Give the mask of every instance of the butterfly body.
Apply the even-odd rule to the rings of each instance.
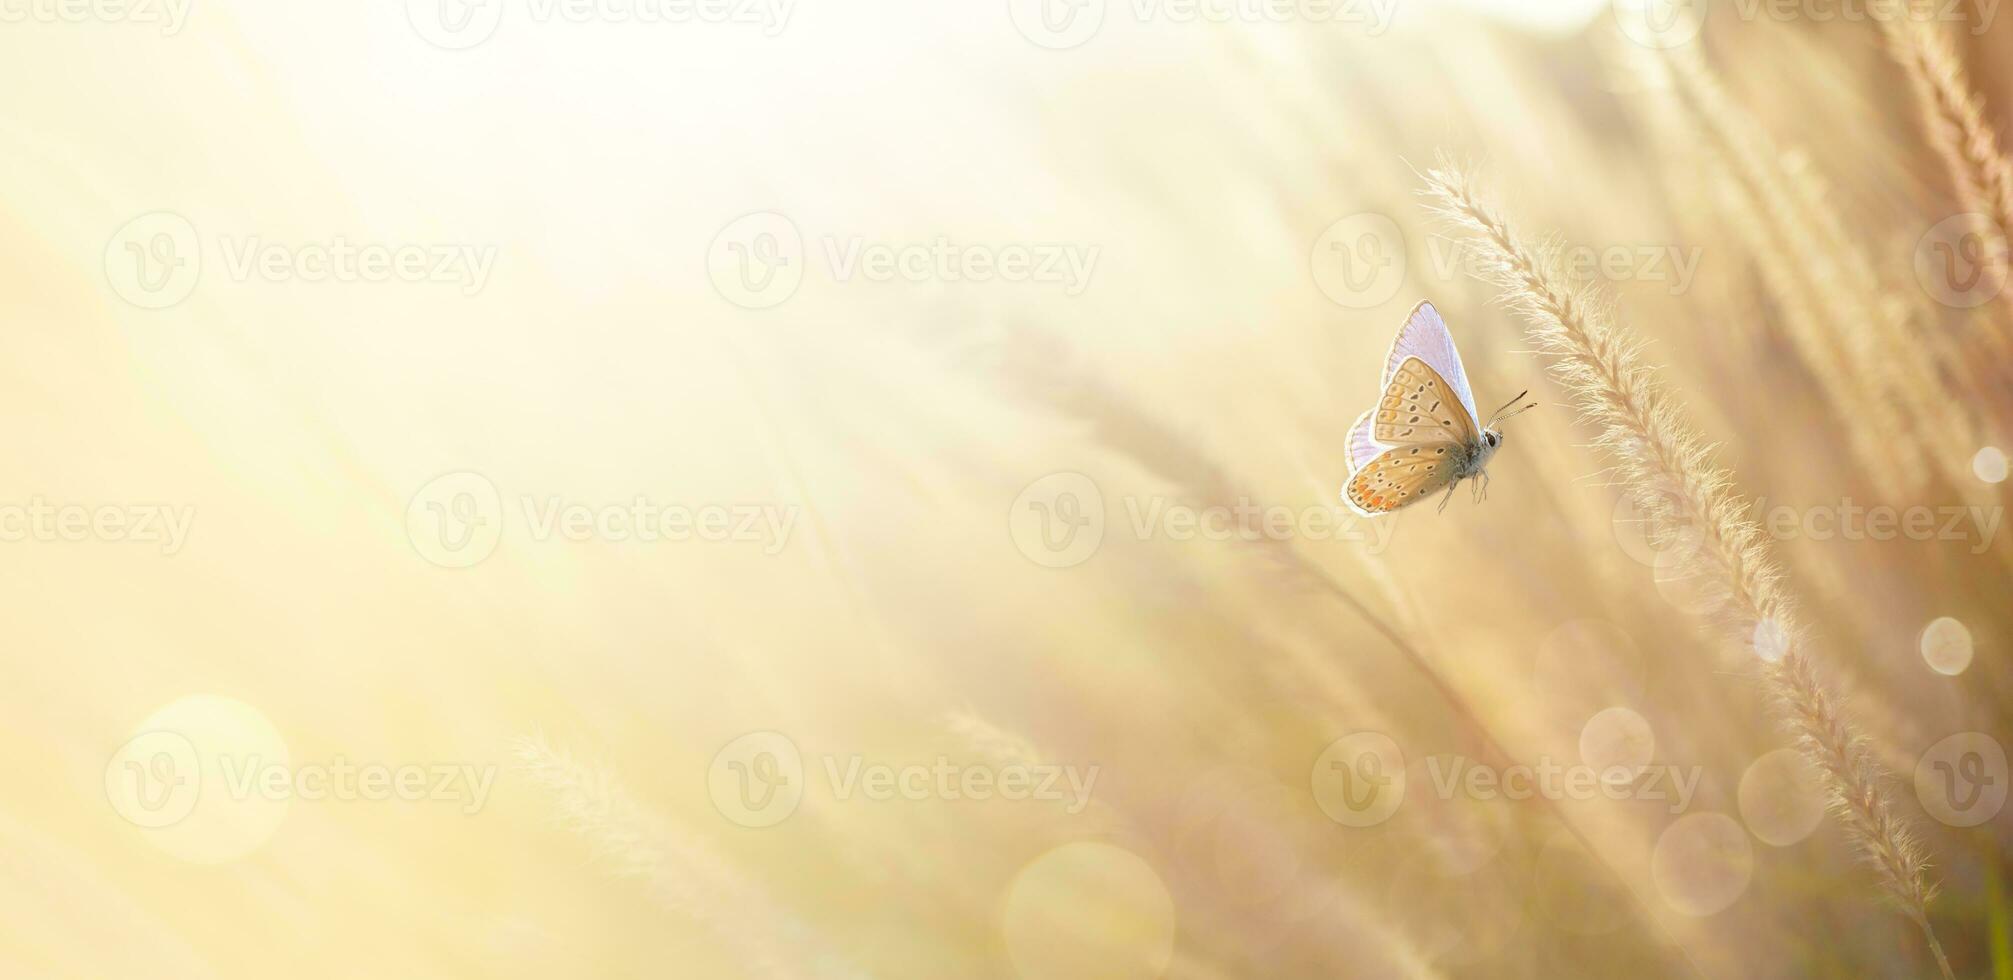
[[[1462,480],[1478,480],[1477,495],[1486,484],[1485,468],[1502,443],[1502,432],[1479,421],[1465,372],[1446,326],[1429,303],[1422,302],[1412,311],[1393,344],[1382,375],[1383,392],[1376,407],[1362,414],[1349,431],[1346,448],[1351,473],[1342,495],[1352,509],[1367,516],[1388,513],[1445,490],[1448,496]]]
[[[1467,470],[1461,474],[1461,478],[1479,477],[1484,475],[1483,471],[1489,461],[1500,447],[1502,438],[1501,433],[1494,429],[1485,429],[1483,433],[1483,442],[1479,446],[1473,447]]]

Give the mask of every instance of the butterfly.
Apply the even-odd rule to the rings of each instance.
[[[1341,495],[1353,510],[1368,517],[1388,513],[1447,489],[1439,506],[1443,510],[1460,480],[1474,478],[1477,500],[1485,494],[1487,478],[1484,469],[1504,440],[1495,425],[1535,405],[1512,409],[1529,391],[1517,395],[1483,426],[1475,409],[1467,375],[1446,324],[1428,301],[1415,306],[1392,344],[1381,377],[1382,395],[1376,407],[1363,413],[1350,428],[1345,445],[1350,475]]]

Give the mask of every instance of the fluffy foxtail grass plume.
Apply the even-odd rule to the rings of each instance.
[[[2001,149],[1997,135],[1987,118],[1983,98],[1973,89],[1949,35],[1935,25],[1908,18],[1880,18],[1888,39],[1888,49],[1907,73],[1932,144],[1947,169],[1963,209],[1984,217],[1979,232],[1988,238],[1984,253],[1994,282],[2005,283],[2010,271],[2008,233],[2013,230],[2013,167]],[[2005,319],[1988,326],[1983,341],[1987,352],[2003,362],[2013,351],[2013,336],[2009,336]],[[2000,298],[2013,312],[2013,291],[2001,289]]]
[[[1255,497],[1236,487],[1228,469],[1197,447],[1197,442],[1170,429],[1097,378],[1054,369],[1053,365],[1069,362],[1060,343],[1040,332],[1025,332],[1005,350],[1005,375],[1021,390],[1065,416],[1085,423],[1099,443],[1170,481],[1189,498],[1207,505],[1226,506]],[[1489,754],[1509,765],[1517,759],[1497,736],[1470,699],[1421,648],[1414,610],[1407,604],[1393,608],[1412,628],[1395,626],[1289,540],[1261,536],[1244,544],[1266,561],[1284,587],[1337,601],[1392,645],[1423,677]],[[1636,897],[1594,846],[1553,800],[1538,793],[1529,798],[1579,841],[1607,875],[1614,878],[1626,894]],[[1687,950],[1664,930],[1661,921],[1644,909],[1643,920],[1666,937],[1694,974],[1703,975]],[[1401,595],[1386,567],[1365,565],[1387,598]]]
[[[1610,454],[1639,511],[1649,517],[1658,549],[1682,548],[1691,570],[1719,599],[1714,624],[1761,655],[1768,692],[1780,706],[1801,749],[1823,776],[1834,814],[1878,875],[1883,890],[1922,931],[1945,977],[1953,975],[1927,916],[1934,889],[1925,881],[1926,853],[1885,794],[1885,771],[1821,677],[1779,571],[1728,474],[1712,465],[1709,452],[1639,358],[1637,349],[1588,287],[1563,275],[1550,247],[1529,245],[1479,196],[1471,176],[1445,158],[1424,175],[1431,210],[1475,238],[1490,278],[1502,289],[1508,306],[1527,321],[1529,337],[1553,359],[1552,371],[1586,419],[1599,429],[1596,445]]]

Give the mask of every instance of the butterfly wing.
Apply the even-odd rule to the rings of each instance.
[[[1391,345],[1381,380],[1382,384],[1388,389],[1395,375],[1408,358],[1418,358],[1442,378],[1468,416],[1468,420],[1477,432],[1481,428],[1468,377],[1448,327],[1430,302],[1422,301],[1412,311]]]
[[[1363,412],[1351,427],[1345,440],[1345,453],[1348,469],[1352,474],[1366,465],[1387,448],[1374,439],[1374,409]]]
[[[1375,413],[1372,435],[1376,442],[1389,446],[1429,443],[1451,442],[1465,450],[1479,444],[1479,429],[1469,412],[1457,403],[1457,395],[1447,380],[1419,357],[1407,357],[1391,375]]]
[[[1342,496],[1357,513],[1372,516],[1390,512],[1433,495],[1460,479],[1461,465],[1479,444],[1481,427],[1466,372],[1447,326],[1429,301],[1415,306],[1393,343],[1382,375],[1383,391],[1378,407],[1355,420],[1344,443],[1351,476]]]
[[[1459,473],[1458,461],[1465,449],[1450,442],[1394,446],[1384,451],[1352,474],[1343,494],[1346,501],[1357,513],[1369,516],[1387,513],[1431,496],[1456,481]]]

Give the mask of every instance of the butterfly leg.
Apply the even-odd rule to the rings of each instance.
[[[1450,501],[1458,485],[1458,481],[1448,483],[1446,492],[1442,496],[1441,500],[1436,512],[1443,512]]]

